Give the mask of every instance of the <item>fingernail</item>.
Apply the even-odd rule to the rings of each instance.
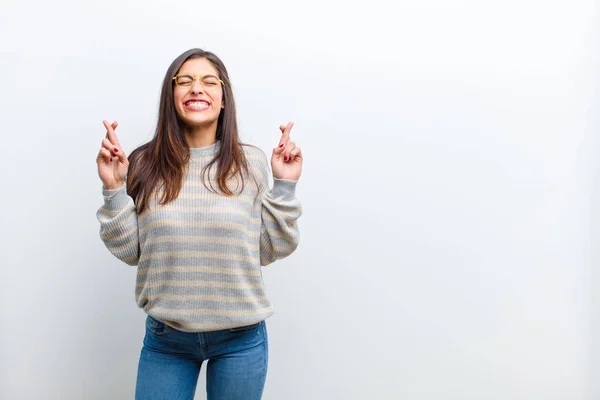
[[[116,148],[114,148],[114,152],[117,153],[118,151],[118,149]]]
[[[286,161],[288,161],[288,157],[286,155],[284,159]]]
[[[284,146],[284,145],[282,142],[279,146],[280,148]]]

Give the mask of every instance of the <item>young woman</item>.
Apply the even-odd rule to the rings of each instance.
[[[267,371],[268,351],[265,319],[274,313],[265,291],[260,267],[287,256],[297,248],[299,237],[297,221],[301,214],[301,206],[295,196],[295,187],[301,174],[302,152],[290,138],[291,122],[280,128],[282,134],[271,155],[271,166],[274,184],[270,188],[270,171],[266,155],[258,148],[239,142],[235,104],[227,70],[216,54],[193,48],[176,58],[167,71],[162,88],[158,121],[154,138],[134,151],[127,157],[115,133],[117,123],[103,122],[107,132],[97,158],[99,176],[103,183],[104,204],[98,211],[97,216],[101,226],[100,235],[110,252],[125,263],[137,267],[136,301],[147,314],[146,332],[139,362],[135,399],[193,399],[201,364],[207,359],[207,399],[219,400],[242,399],[261,399]]]

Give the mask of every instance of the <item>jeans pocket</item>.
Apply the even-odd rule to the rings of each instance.
[[[154,318],[148,315],[146,323],[146,329],[151,333],[158,336],[161,336],[168,332],[168,327],[165,323]]]

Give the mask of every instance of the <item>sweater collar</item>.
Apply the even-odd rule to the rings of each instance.
[[[219,152],[221,143],[220,144],[220,140],[217,140],[214,144],[204,147],[190,148],[190,152],[191,158],[197,158],[216,155]]]

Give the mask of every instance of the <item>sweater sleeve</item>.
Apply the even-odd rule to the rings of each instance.
[[[137,215],[133,199],[127,194],[125,185],[119,189],[109,190],[103,187],[104,204],[97,212],[97,217],[100,223],[100,237],[110,252],[116,257],[127,264],[132,266],[136,266],[139,260],[140,252]]]
[[[277,260],[289,256],[297,247],[299,243],[299,232],[296,220],[302,215],[302,207],[295,195],[297,181],[285,180],[274,178],[273,188],[268,188],[269,170],[265,155],[262,173],[260,197],[262,206],[261,213],[260,256],[260,265],[265,266]]]

